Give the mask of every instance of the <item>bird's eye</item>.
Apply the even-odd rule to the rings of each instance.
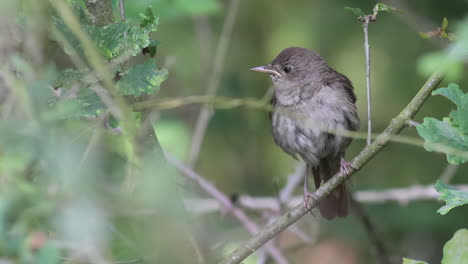
[[[283,70],[285,73],[289,73],[291,71],[291,67],[289,66],[285,66],[283,69]]]

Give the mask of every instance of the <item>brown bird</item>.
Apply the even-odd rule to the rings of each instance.
[[[345,151],[350,143],[351,139],[332,132],[347,130],[356,131],[359,126],[359,120],[355,103],[356,99],[351,81],[345,76],[335,71],[316,53],[308,49],[297,47],[292,47],[284,50],[268,65],[253,68],[250,70],[269,74],[273,82],[275,90],[271,102],[274,108],[270,115],[274,141],[287,153],[295,158],[299,155],[307,164],[307,172],[304,182],[304,206],[310,210],[308,198],[313,196],[308,190],[308,175],[311,171],[317,188],[328,180],[337,172],[346,173],[349,168],[350,164],[344,160]],[[345,182],[319,203],[320,214],[327,219],[332,219],[336,217],[344,217],[348,215],[349,197]]]

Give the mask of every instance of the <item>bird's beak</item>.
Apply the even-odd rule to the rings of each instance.
[[[252,68],[249,70],[264,73],[265,73],[278,76],[278,77],[282,77],[282,75],[277,71],[273,69],[272,69],[270,65],[265,65],[267,66],[261,66]]]

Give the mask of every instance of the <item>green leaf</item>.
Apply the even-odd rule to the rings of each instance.
[[[442,264],[455,264],[468,263],[468,229],[460,229],[456,231],[452,239],[449,240],[445,245],[443,249],[443,255]]]
[[[406,258],[403,258],[403,260],[402,264],[428,264],[427,262],[414,260]]]
[[[374,7],[373,9],[374,13],[383,12],[390,12],[399,11],[396,8],[382,3],[377,3]]]
[[[420,74],[427,77],[431,75],[434,71],[439,70],[443,70],[446,74],[446,79],[451,81],[455,81],[461,79],[464,75],[464,65],[462,61],[457,57],[447,57],[446,53],[442,51],[436,51],[424,55],[419,59],[418,64],[418,70]]]
[[[452,126],[453,125],[447,121],[449,120],[440,121],[434,118],[428,117],[424,118],[424,122],[416,127],[418,132],[421,137],[425,139],[425,143],[424,146],[427,151],[434,151],[434,144],[441,145],[448,147],[446,151],[444,151],[447,155],[447,159],[449,163],[454,164],[460,164],[466,162],[468,159],[455,155],[454,151],[455,152],[468,152],[468,137],[459,133],[458,129]]]
[[[352,12],[359,18],[360,17],[364,17],[365,15],[365,14],[361,9],[357,8],[348,7],[344,7],[344,9]]]
[[[429,39],[431,36],[428,34],[424,32],[419,32],[420,37],[424,39]]]
[[[439,199],[445,201],[446,205],[440,208],[437,212],[443,215],[447,214],[450,210],[456,207],[466,204],[468,204],[468,192],[461,191],[455,188],[445,184],[439,181],[436,182],[435,189],[441,194],[439,198]]]
[[[153,12],[151,8],[148,8],[145,13],[141,13],[139,17],[140,19],[139,23],[135,24],[129,19],[124,21],[120,21],[103,27],[95,27],[83,23],[82,27],[96,44],[103,55],[108,59],[114,59],[123,55],[127,56],[129,55],[134,56],[140,53],[142,49],[150,45],[150,40],[149,33],[156,31],[158,23],[158,17]],[[80,43],[60,18],[54,18],[54,24],[57,29],[77,51],[81,54],[83,53],[82,48]],[[59,35],[55,34],[55,39],[60,39]]]
[[[145,62],[147,63],[135,65],[129,70],[128,74],[124,75],[117,83],[117,86],[124,95],[128,95],[139,96],[143,94],[150,94],[158,90],[160,85],[167,77],[167,70],[158,70],[155,61],[152,59]]]
[[[148,8],[145,13],[141,13],[139,26],[134,26],[128,21],[123,21],[103,27],[96,27],[88,26],[88,32],[106,58],[112,59],[125,54],[129,54],[133,56],[137,55],[143,48],[147,47],[150,43],[149,33],[157,30],[158,21],[158,17],[154,15],[150,7]],[[126,32],[126,38],[124,35]]]
[[[440,88],[432,92],[432,95],[441,95],[449,99],[450,100],[459,107],[464,108],[462,109],[468,110],[468,95],[464,93],[463,92],[459,87],[459,85],[454,83],[450,83],[447,87],[443,88]]]
[[[448,20],[445,16],[442,23],[442,30],[445,31],[447,29],[448,25]]]

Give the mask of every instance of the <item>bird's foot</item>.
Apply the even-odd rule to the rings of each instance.
[[[310,204],[309,199],[310,198],[316,200],[318,200],[317,199],[314,194],[306,190],[305,189],[303,196],[303,200],[304,208],[308,211],[310,211],[312,207]]]
[[[354,169],[351,163],[346,161],[344,158],[341,158],[340,165],[340,174],[343,175],[347,175],[352,171],[350,170]]]

